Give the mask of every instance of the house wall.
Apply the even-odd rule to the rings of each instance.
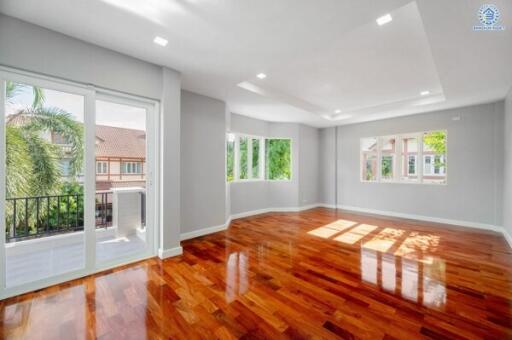
[[[512,242],[512,88],[506,99],[505,103],[504,136],[505,136],[504,141],[504,167],[503,204],[502,208],[503,220],[503,225],[509,236],[509,242]]]
[[[225,221],[225,202],[224,198],[226,194],[224,157],[225,153],[225,103],[221,101],[186,91],[182,91],[182,97],[181,172],[181,235],[206,228],[223,225]]]
[[[337,179],[338,205],[359,208],[468,222],[498,226],[502,224],[502,201],[503,171],[502,156],[504,141],[503,132],[503,103],[499,102],[392,119],[338,127],[338,162]],[[361,138],[431,130],[446,129],[448,133],[448,185],[373,183],[361,183],[360,178],[360,159],[359,144]],[[324,154],[322,167],[328,167],[332,162]],[[452,119],[460,116],[460,120]]]
[[[180,115],[181,75],[176,71],[139,60],[26,22],[0,14],[0,66],[6,66],[85,84],[91,84],[98,87],[159,100],[162,114],[160,125],[162,130],[161,159],[163,170],[160,197],[157,202],[163,207],[160,218],[162,227],[160,254],[166,256],[179,253],[180,216]]]

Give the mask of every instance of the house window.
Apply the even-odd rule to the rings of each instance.
[[[99,174],[107,174],[108,172],[108,163],[104,161],[100,161],[96,162],[96,173]]]
[[[401,180],[406,181],[418,181],[417,170],[418,142],[418,138],[414,136],[403,136],[399,139],[401,142],[402,155],[401,160],[402,164],[401,169]]]
[[[121,165],[121,173],[124,174],[141,174],[142,172],[142,163],[140,162],[122,162]]]
[[[60,171],[62,176],[65,177],[69,177],[71,173],[71,169],[70,160],[68,159],[61,159],[59,162]]]
[[[416,156],[414,155],[409,155],[408,158],[407,170],[407,174],[408,176],[412,176],[416,175]]]
[[[361,181],[366,182],[411,182],[444,184],[447,180],[447,132],[443,130],[414,133],[398,136],[376,137],[362,138],[360,143],[361,161]]]
[[[228,133],[226,141],[226,180],[229,182],[233,181],[254,180],[291,180],[291,139],[267,138],[234,134]]]

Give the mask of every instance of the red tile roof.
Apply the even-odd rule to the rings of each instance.
[[[142,130],[138,130],[114,127],[108,126],[96,125],[96,157],[115,157],[138,158],[146,158],[146,132]]]

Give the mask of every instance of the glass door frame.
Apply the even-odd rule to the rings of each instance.
[[[86,276],[114,267],[155,256],[157,249],[159,233],[159,206],[158,201],[160,177],[159,167],[160,161],[159,137],[160,133],[159,120],[161,114],[158,101],[117,92],[90,85],[78,83],[19,70],[0,65],[0,175],[0,220],[0,300],[67,281]],[[12,287],[6,288],[6,229],[5,220],[6,178],[5,157],[6,147],[5,120],[6,98],[6,80],[81,96],[84,98],[84,135],[85,139],[84,182],[84,246],[85,266],[80,269]],[[144,254],[118,259],[97,266],[96,262],[95,182],[96,174],[95,149],[96,99],[112,101],[119,101],[146,108],[148,125],[147,129],[152,135],[147,147],[151,152],[146,156],[152,160],[152,173],[145,178],[152,192],[147,197],[146,206],[152,208],[147,210],[146,218],[153,223],[149,228],[147,250]],[[151,151],[149,143],[154,144]]]
[[[159,189],[158,180],[156,169],[159,169],[159,144],[158,106],[157,102],[111,91],[103,90],[98,90],[94,98],[95,106],[97,100],[146,109],[146,172],[145,176],[146,182],[146,249],[144,252],[123,257],[100,263],[94,260],[97,270],[103,270],[154,256],[156,255],[159,233],[155,231],[159,226],[157,213]],[[96,168],[94,167],[94,173],[96,173]]]

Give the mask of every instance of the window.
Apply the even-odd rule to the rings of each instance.
[[[258,139],[252,139],[252,178],[255,179],[259,179],[260,177],[260,168],[259,164],[260,154],[260,140]]]
[[[62,176],[65,177],[69,177],[71,173],[71,167],[70,160],[68,159],[63,159],[59,160],[60,171]]]
[[[362,178],[361,176],[362,181],[377,181],[377,148],[378,147],[377,138],[365,138],[361,140],[362,163],[361,170]]]
[[[248,144],[248,138],[246,137],[240,137],[239,141],[240,159],[239,175],[239,179],[248,179],[249,177],[248,160],[248,153],[249,149]]]
[[[362,138],[360,146],[361,158],[361,181],[366,182],[409,182],[445,184],[447,179],[447,131],[439,130],[398,136],[376,137]]]
[[[279,138],[266,138],[228,133],[226,141],[226,180],[229,182],[239,180],[291,180],[291,140]]]
[[[266,170],[266,179],[271,180],[291,180],[291,139],[266,139],[266,159],[267,163]]]
[[[96,173],[99,174],[107,174],[108,172],[108,163],[104,161],[97,161],[96,164]]]
[[[230,133],[228,135],[227,133],[226,152],[226,178],[227,182],[229,182],[233,181],[234,177],[234,159],[235,139],[235,135]]]
[[[124,174],[141,174],[142,172],[142,163],[138,162],[122,162],[121,165],[121,173]]]
[[[381,179],[385,181],[390,181],[394,179],[395,158],[396,150],[396,137],[382,137],[381,162]]]
[[[423,159],[424,163],[423,168],[423,181],[427,183],[446,183],[446,169],[447,165],[446,163],[447,135],[446,131],[432,131],[423,133],[422,137],[423,145]]]
[[[415,136],[403,136],[401,139],[402,156],[401,159],[402,163],[401,172],[401,179],[404,181],[417,181],[418,179],[417,169],[418,155],[418,138]]]

